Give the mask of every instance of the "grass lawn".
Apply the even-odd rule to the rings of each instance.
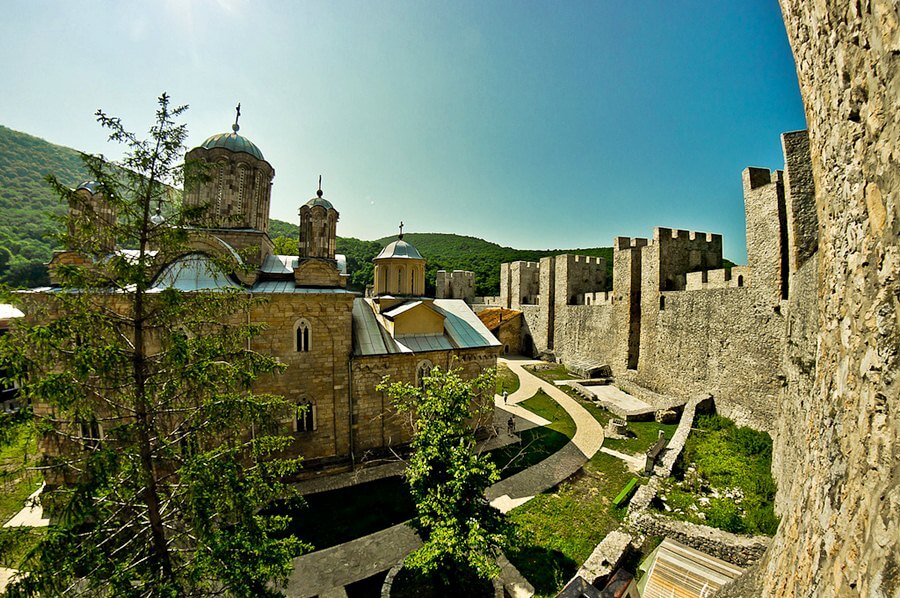
[[[28,423],[19,423],[10,432],[10,443],[0,449],[0,525],[7,521],[23,508],[25,499],[39,487],[42,482],[41,474],[25,469],[37,465],[38,458],[36,437]]]
[[[630,431],[636,435],[635,437],[622,440],[623,439],[604,438],[603,446],[621,452],[628,454],[644,454],[657,440],[659,431],[662,430],[667,440],[670,440],[677,428],[677,424],[661,424],[654,421],[647,422],[628,422],[627,426]]]
[[[533,397],[518,404],[553,423],[546,426],[541,426],[518,432],[522,442],[505,446],[490,453],[490,458],[501,471],[502,478],[508,477],[541,461],[560,449],[575,435],[575,424],[566,411],[555,401],[542,391],[538,391]]]
[[[618,527],[626,510],[612,508],[611,501],[633,476],[621,461],[603,453],[597,453],[579,472],[552,490],[536,497],[524,505],[511,511],[510,517],[525,537],[524,545],[508,554],[511,561],[534,586],[538,596],[554,596],[573,575],[599,542],[611,531]]]
[[[8,431],[10,443],[0,448],[0,525],[6,522],[22,509],[28,496],[40,487],[42,480],[41,474],[27,469],[36,465],[38,460],[36,437],[28,423],[20,423],[15,425]],[[47,532],[45,528],[0,528],[0,567],[20,568],[21,559],[39,540],[42,535]]]
[[[561,364],[551,368],[528,366],[524,366],[528,371],[542,379],[551,383],[557,380],[561,380],[578,379],[569,373],[565,365]]]
[[[719,528],[730,532],[773,535],[777,529],[778,519],[774,513],[774,498],[776,487],[771,475],[772,440],[767,434],[735,425],[731,420],[715,415],[700,415],[686,442],[684,451],[672,476],[666,481],[653,505],[669,516]]]
[[[350,487],[307,495],[302,501],[294,500],[284,501],[271,508],[274,513],[291,515],[292,519],[288,532],[319,550],[352,540],[375,532],[412,518],[415,514],[413,504],[403,479],[395,476]]]
[[[498,363],[496,370],[496,393],[501,395],[504,389],[510,394],[512,394],[519,389],[520,384],[519,379],[506,365],[500,364]]]

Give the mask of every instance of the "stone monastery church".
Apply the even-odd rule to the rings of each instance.
[[[369,298],[346,289],[346,260],[335,252],[338,211],[320,190],[299,209],[299,255],[276,255],[268,232],[271,191],[275,170],[255,144],[240,134],[236,123],[233,132],[214,135],[187,153],[186,159],[206,163],[211,174],[207,181],[186,189],[184,199],[187,206],[208,206],[204,224],[191,232],[190,251],[163,267],[155,282],[155,287],[195,291],[233,287],[268,299],[250,310],[249,324],[265,323],[265,331],[251,341],[253,349],[278,358],[287,368],[282,374],[257,381],[256,391],[282,395],[308,407],[294,422],[285,422],[285,433],[294,435],[293,453],[303,455],[307,468],[354,463],[410,440],[409,433],[387,399],[375,388],[387,374],[397,381],[417,382],[435,366],[461,368],[464,376],[474,376],[495,365],[501,346],[462,299],[436,299],[425,296],[425,258],[400,235],[375,258],[375,286]],[[231,256],[237,268],[227,276],[211,264],[210,256]],[[88,182],[77,189],[92,206],[103,204]],[[64,253],[53,258],[58,264],[67,258]]]

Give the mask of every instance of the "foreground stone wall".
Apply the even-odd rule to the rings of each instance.
[[[790,476],[780,476],[779,503],[784,517],[758,578],[762,595],[813,596],[846,595],[896,596],[900,588],[900,469],[900,427],[897,383],[900,309],[900,216],[898,212],[900,140],[900,8],[895,2],[881,0],[847,3],[831,1],[780,0],[795,59],[808,122],[819,225],[817,289],[818,297],[815,372],[810,384],[792,382],[785,393],[776,452],[782,451],[776,466],[786,466],[785,446],[795,450]],[[795,377],[809,364],[804,342],[786,355],[796,366]]]

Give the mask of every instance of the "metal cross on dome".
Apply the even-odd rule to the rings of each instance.
[[[236,133],[238,132],[240,127],[238,123],[240,115],[241,115],[240,108],[241,105],[239,101],[236,107],[236,117],[235,122],[232,127],[233,131]]]
[[[399,238],[402,240],[404,223],[401,221],[399,225]]]

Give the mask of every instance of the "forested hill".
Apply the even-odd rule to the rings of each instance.
[[[46,175],[54,173],[62,183],[75,187],[88,177],[78,152],[69,148],[52,144],[42,139],[0,126],[0,228],[0,277],[17,286],[29,286],[46,283],[46,265],[55,247],[54,241],[47,237],[48,232],[56,230],[59,224],[53,221],[51,214],[63,214],[64,210],[59,200],[51,191],[45,179]]]
[[[0,281],[16,286],[35,286],[47,284],[46,264],[57,246],[47,234],[61,226],[50,214],[64,214],[64,209],[45,181],[46,174],[55,174],[62,183],[74,187],[89,177],[76,150],[53,144],[36,137],[0,126],[0,215]],[[536,261],[545,256],[563,253],[575,253],[607,257],[608,275],[611,280],[611,248],[600,248],[569,250],[522,250],[505,247],[474,237],[437,233],[407,233],[403,238],[417,247],[427,261],[426,282],[429,293],[434,291],[435,271],[459,269],[475,271],[478,295],[496,295],[499,291],[499,267],[501,263],[520,260]],[[337,238],[337,251],[347,256],[353,289],[361,290],[372,281],[373,268],[372,260],[382,247],[396,238],[392,236],[374,241],[367,241],[351,238]],[[284,253],[296,253],[297,225],[273,219],[270,223],[270,236],[275,240],[278,251]]]
[[[476,295],[499,295],[499,267],[501,263],[516,261],[539,261],[542,257],[567,253],[604,257],[607,262],[607,280],[612,281],[612,247],[604,247],[577,249],[553,249],[537,250],[517,249],[501,246],[494,243],[473,237],[439,233],[404,233],[404,240],[414,245],[426,259],[426,280],[429,287],[433,286],[436,270],[469,270],[475,272],[476,282]],[[377,242],[383,246],[396,239],[395,236],[381,238]]]

